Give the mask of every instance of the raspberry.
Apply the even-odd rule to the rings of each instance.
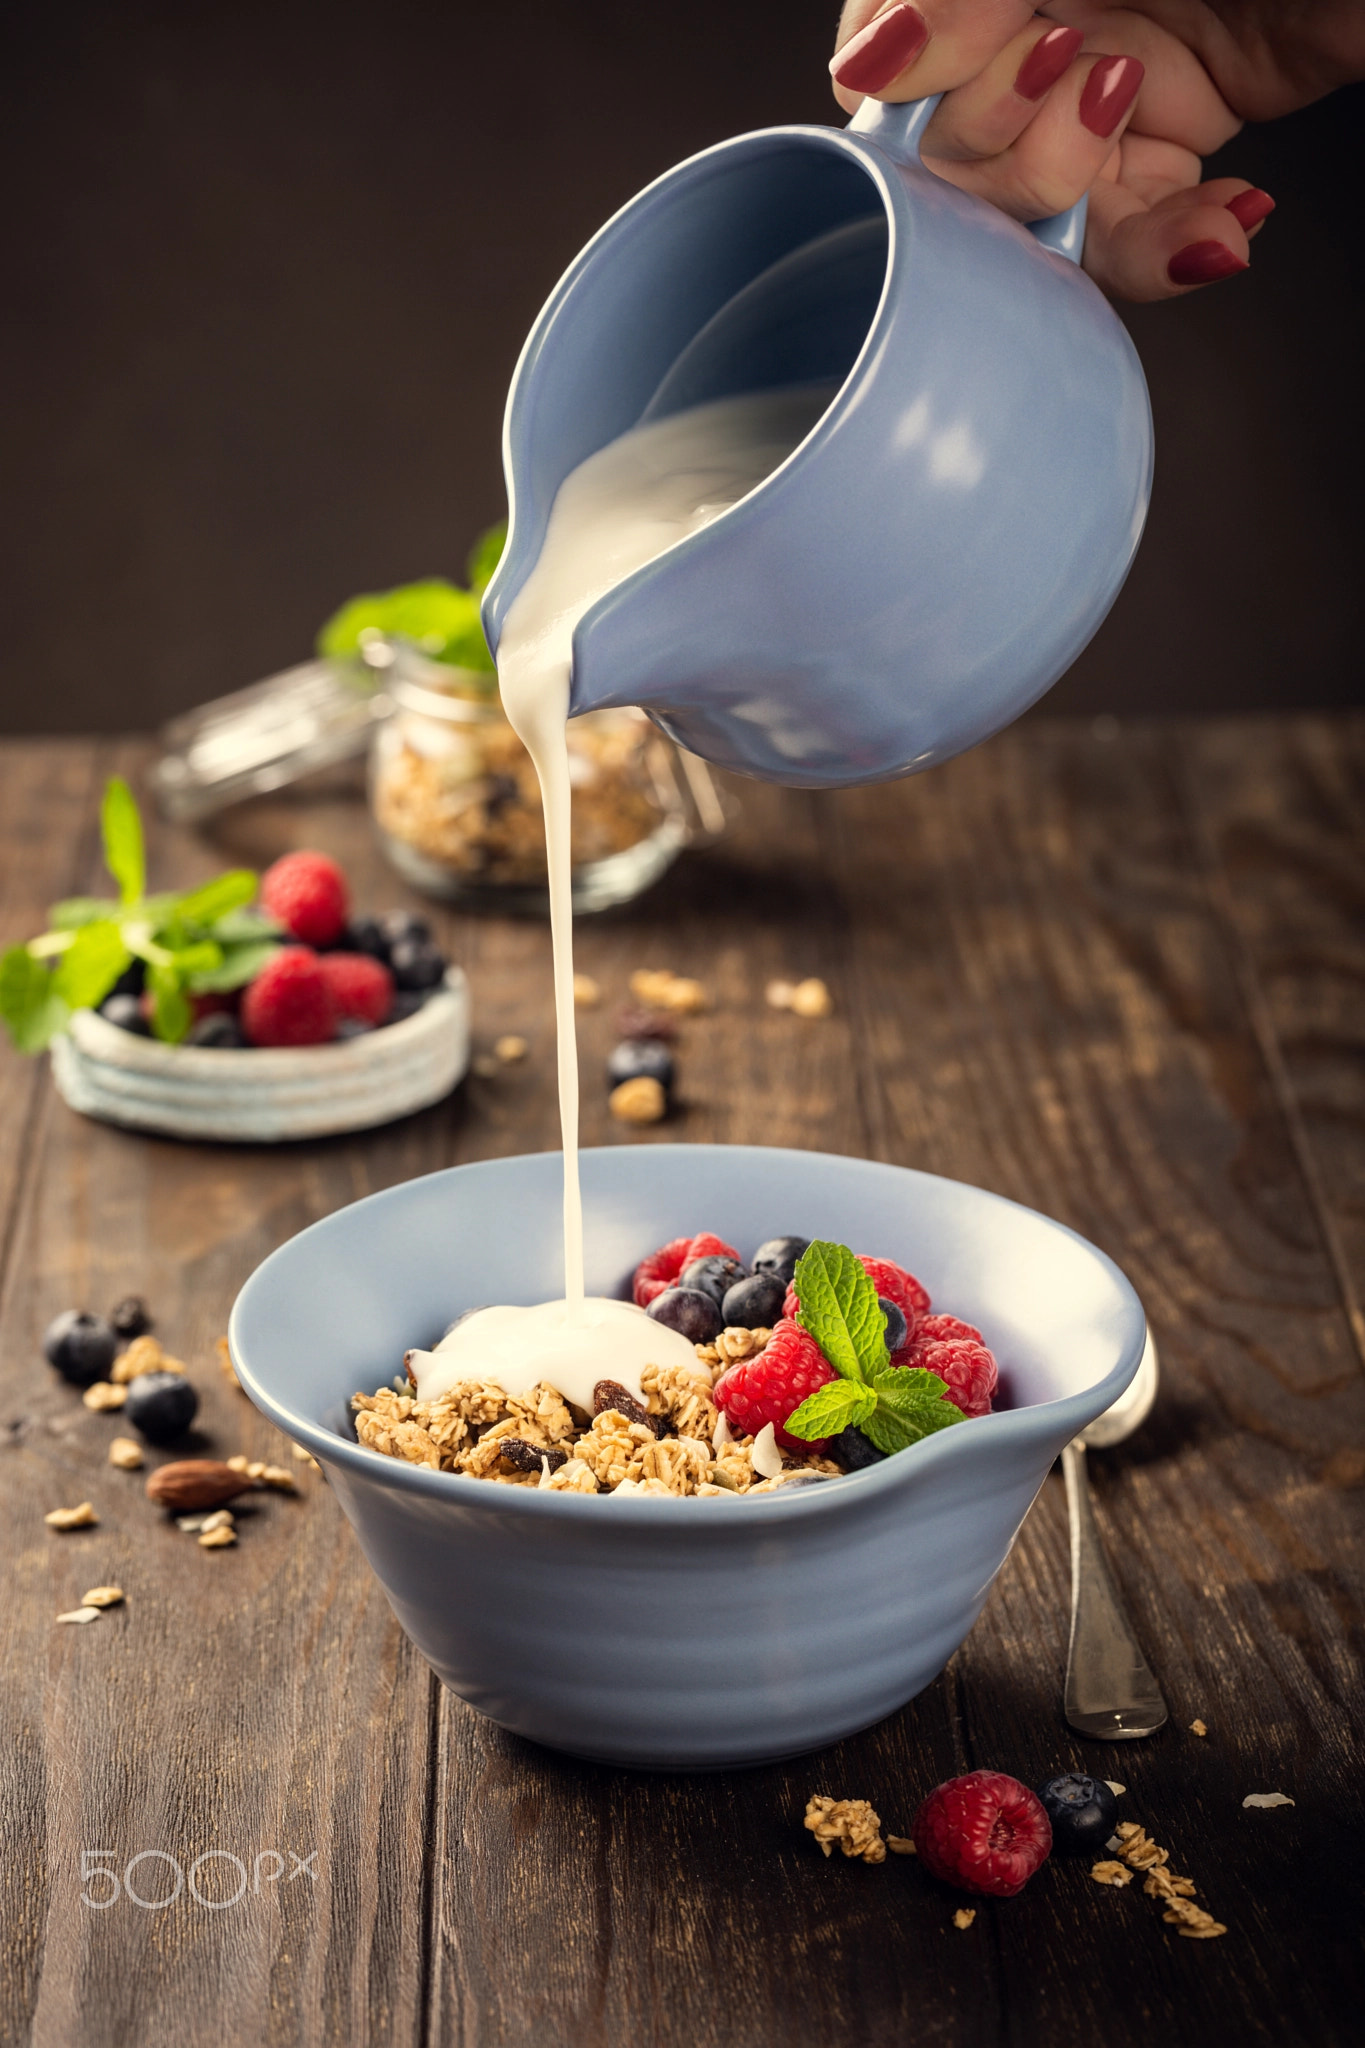
[[[732,1365],[715,1385],[713,1397],[739,1435],[756,1435],[769,1422],[774,1423],[777,1443],[798,1453],[823,1451],[829,1439],[809,1441],[790,1437],[781,1426],[812,1392],[836,1377],[815,1340],[791,1321],[779,1320],[763,1352]]]
[[[632,1297],[638,1307],[646,1308],[660,1294],[676,1282],[684,1267],[694,1259],[718,1255],[738,1260],[738,1253],[712,1233],[704,1232],[695,1236],[673,1240],[643,1259],[635,1270],[632,1285]]]
[[[318,962],[339,1016],[356,1019],[370,1026],[380,1026],[389,1015],[393,997],[393,978],[388,968],[376,959],[361,953],[334,952],[320,957]]]
[[[914,1342],[920,1344],[929,1342],[956,1339],[964,1339],[977,1344],[985,1344],[979,1329],[954,1316],[943,1314],[930,1314],[921,1317],[915,1328]]]
[[[330,945],[344,930],[349,910],[349,892],[344,876],[336,863],[320,852],[299,850],[281,857],[264,873],[259,893],[264,910],[281,922],[289,933],[310,946]]]
[[[334,1037],[336,1015],[333,997],[318,957],[304,946],[283,947],[266,964],[244,993],[241,1010],[242,1028],[253,1045],[265,1047],[298,1046],[325,1043]]]
[[[1052,1831],[1046,1810],[1034,1791],[1000,1771],[978,1770],[939,1785],[922,1803],[913,1823],[913,1837],[920,1862],[934,1876],[968,1893],[1000,1897],[1014,1897],[1051,1853]]]
[[[997,1361],[983,1343],[960,1339],[922,1343],[917,1339],[894,1361],[899,1365],[925,1368],[944,1381],[950,1398],[968,1418],[988,1414],[998,1383]]]
[[[861,1263],[876,1287],[877,1294],[897,1304],[905,1316],[909,1337],[914,1338],[920,1318],[930,1309],[930,1296],[921,1283],[903,1267],[888,1259],[859,1255]]]
[[[921,1317],[930,1307],[930,1295],[919,1281],[896,1263],[885,1259],[859,1255],[861,1263],[876,1287],[878,1295],[896,1304],[904,1313],[909,1340],[914,1340]],[[794,1283],[788,1286],[783,1308],[784,1318],[795,1319],[799,1309],[799,1299]],[[892,1356],[897,1366],[909,1362],[906,1346]]]

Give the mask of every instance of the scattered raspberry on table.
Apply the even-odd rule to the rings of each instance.
[[[911,1831],[920,1862],[934,1876],[968,1893],[1009,1898],[1017,1894],[1052,1852],[1052,1827],[1039,1796],[1015,1778],[992,1770],[978,1770],[938,1785],[920,1806]]]

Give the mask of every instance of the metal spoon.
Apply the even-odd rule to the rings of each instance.
[[[1108,1740],[1136,1739],[1154,1733],[1167,1719],[1167,1706],[1126,1617],[1095,1523],[1085,1464],[1085,1448],[1108,1448],[1126,1439],[1147,1418],[1156,1397],[1159,1370],[1156,1348],[1149,1332],[1137,1373],[1124,1395],[1063,1450],[1062,1461],[1069,1515],[1072,1581],[1071,1629],[1064,1697],[1065,1720],[1081,1735]]]

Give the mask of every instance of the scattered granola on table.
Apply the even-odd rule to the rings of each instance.
[[[953,1919],[954,1926],[958,1929],[964,1931],[971,1927],[976,1917],[976,1909],[966,1908],[959,1908],[954,1912]]]
[[[98,1523],[98,1517],[91,1503],[86,1501],[73,1508],[57,1508],[44,1515],[44,1522],[54,1530],[67,1531],[94,1526]]]
[[[1096,1883],[1121,1889],[1131,1883],[1134,1872],[1144,1874],[1143,1893],[1163,1905],[1163,1921],[1176,1927],[1180,1936],[1193,1939],[1212,1939],[1227,1933],[1227,1926],[1193,1901],[1197,1888],[1193,1880],[1169,1869],[1169,1852],[1152,1840],[1138,1823],[1121,1822],[1110,1845],[1116,1859],[1094,1863],[1089,1874]]]
[[[845,1857],[858,1858],[869,1864],[878,1864],[886,1860],[886,1845],[880,1836],[880,1818],[867,1800],[836,1800],[828,1795],[815,1795],[808,1801],[803,1824],[815,1837],[825,1856],[829,1857],[837,1843]]]

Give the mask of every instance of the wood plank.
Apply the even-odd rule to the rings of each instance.
[[[1186,753],[1187,800],[1202,829],[1214,886],[1237,939],[1253,1017],[1278,1085],[1348,1304],[1362,1364],[1365,1349],[1365,914],[1365,718],[1303,718],[1282,720],[1210,721],[1193,728]]]

